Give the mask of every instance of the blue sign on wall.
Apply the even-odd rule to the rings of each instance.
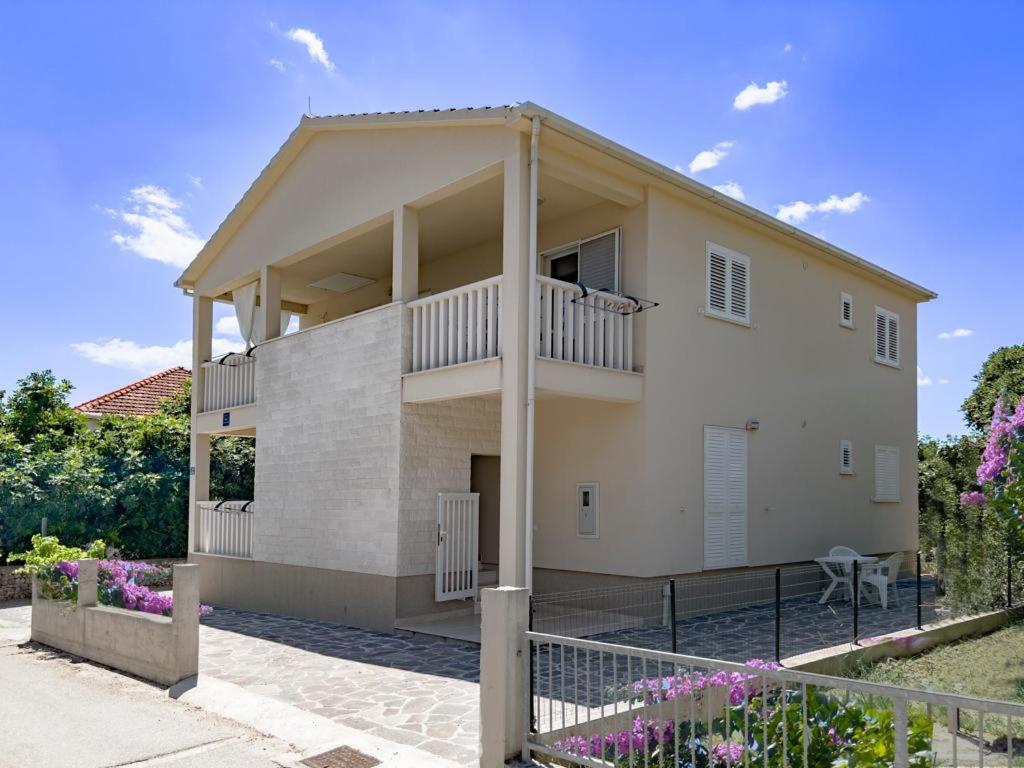
[[[230,412],[225,411],[222,416],[222,426],[226,427],[230,425]]]

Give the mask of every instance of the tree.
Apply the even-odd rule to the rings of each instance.
[[[26,445],[44,437],[49,438],[46,442],[55,447],[64,445],[85,428],[85,419],[68,404],[68,396],[73,388],[69,380],[57,380],[51,370],[31,373],[19,381],[16,390],[5,400],[0,392],[0,427],[11,432],[19,443]]]
[[[974,379],[976,386],[970,395],[966,398],[961,407],[968,424],[977,431],[984,431],[989,425],[997,399],[1003,395],[1005,402],[1016,404],[1024,394],[1024,345],[1015,345],[1000,348],[991,353]]]

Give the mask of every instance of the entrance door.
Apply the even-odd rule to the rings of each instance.
[[[747,565],[748,560],[747,547],[747,436],[746,430],[704,426],[704,568],[709,569]]]
[[[479,494],[479,555],[480,563],[485,566],[497,566],[499,554],[500,498],[500,456],[474,455],[471,458],[471,473],[470,490]]]
[[[478,587],[478,557],[479,495],[475,493],[438,493],[438,512],[435,592],[436,602],[474,597]]]

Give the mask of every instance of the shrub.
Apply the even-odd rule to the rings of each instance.
[[[17,570],[23,573],[35,573],[45,566],[52,566],[63,561],[73,561],[89,558],[95,559],[102,558],[106,551],[106,545],[101,539],[93,542],[84,550],[80,548],[62,545],[56,536],[44,536],[36,534],[31,537],[31,547],[29,551],[11,555],[12,559],[23,561],[25,566]]]

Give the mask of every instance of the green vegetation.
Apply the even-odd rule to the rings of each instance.
[[[1019,596],[1024,595],[1024,548],[1021,543],[1021,528],[1004,513],[985,505],[963,505],[961,498],[980,490],[977,471],[986,445],[985,429],[989,427],[996,401],[1001,397],[1011,410],[1024,394],[1024,345],[999,348],[990,355],[975,378],[976,387],[961,406],[971,431],[962,436],[942,439],[924,436],[919,441],[919,519],[920,545],[927,569],[936,575],[947,606],[956,613],[989,609],[1006,604],[1007,567],[1013,568],[1013,580]]]
[[[56,379],[49,370],[24,377],[8,398],[0,392],[0,563],[12,558],[11,553],[29,549],[31,535],[39,532],[42,519],[47,518],[48,532],[71,544],[82,546],[101,538],[128,558],[181,556],[186,550],[189,443],[189,388],[165,404],[161,413],[143,417],[108,416],[101,419],[95,429],[89,429],[85,419],[68,404],[71,382]],[[213,441],[211,492],[214,498],[252,498],[254,447],[252,439],[223,437]]]
[[[991,699],[1024,703],[1024,622],[1018,622],[985,636],[965,639],[954,643],[940,646],[915,657],[885,660],[860,669],[851,676],[870,681]],[[986,721],[986,735],[992,739],[1006,734],[1006,718],[988,717]],[[961,715],[961,731],[970,734],[977,734],[977,715],[964,711]],[[1024,738],[1024,722],[1014,721],[1015,738]]]

